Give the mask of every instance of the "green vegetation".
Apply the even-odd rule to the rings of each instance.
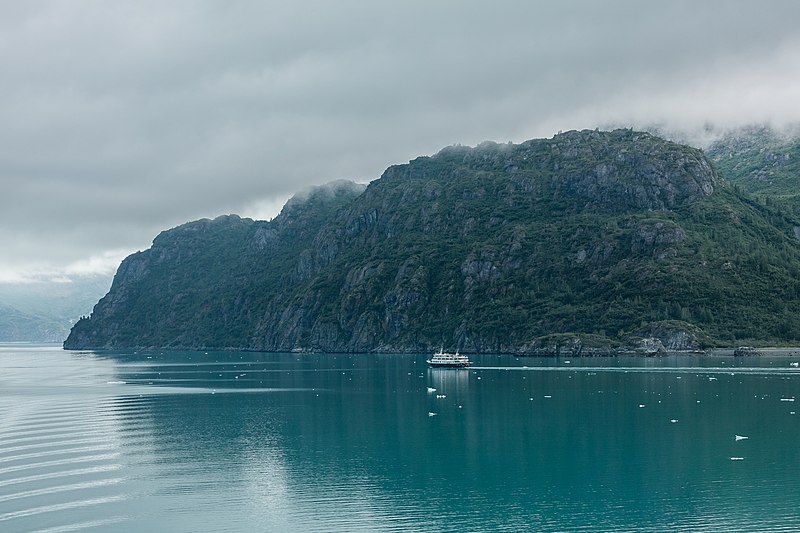
[[[791,213],[796,216],[800,215],[800,137],[789,132],[778,132],[767,126],[751,126],[729,132],[710,146],[706,153],[729,182],[743,191],[751,194],[762,202]]]
[[[601,348],[629,345],[648,335],[667,340],[678,332],[691,338],[687,346],[796,343],[800,335],[800,243],[794,236],[793,217],[726,184],[700,151],[630,130],[572,132],[516,145],[483,144],[475,148],[455,147],[390,168],[364,191],[343,183],[290,201],[280,216],[268,223],[230,217],[194,222],[161,234],[148,251],[129,257],[122,265],[109,295],[99,304],[91,318],[80,321],[72,331],[66,347],[170,347],[345,351],[426,351],[442,345],[467,351],[531,353],[547,345]]]

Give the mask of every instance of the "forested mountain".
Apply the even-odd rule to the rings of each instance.
[[[800,247],[795,219],[730,186],[701,151],[632,130],[586,131],[512,144],[485,143],[473,148],[454,146],[391,168],[365,188],[343,181],[293,198],[273,221],[257,221],[231,216],[193,222],[159,234],[150,249],[127,257],[118,270],[110,292],[96,306],[91,316],[77,322],[65,344],[66,348],[144,347],[397,352],[426,351],[443,346],[469,352],[550,353],[562,346],[574,351],[636,345],[644,338],[673,349],[756,342],[789,344],[800,339]]]
[[[728,131],[707,148],[706,153],[729,182],[750,193],[763,201],[789,210],[796,214],[800,214],[800,127],[778,130],[766,125],[753,125]]]

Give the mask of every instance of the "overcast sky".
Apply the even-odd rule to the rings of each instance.
[[[654,123],[685,129],[769,121],[779,124],[800,120],[800,1],[533,1],[292,1],[0,0],[0,280],[13,280],[42,270],[57,275],[115,267],[123,255],[147,247],[158,232],[192,219],[235,213],[258,218],[273,217],[291,194],[307,186],[344,178],[365,182],[379,177],[384,168],[456,143],[473,145],[485,140],[518,142],[535,137],[548,137],[561,130]]]

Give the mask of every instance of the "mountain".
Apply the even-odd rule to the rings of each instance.
[[[728,131],[709,146],[706,150],[706,154],[723,174],[729,182],[737,186],[742,190],[772,203],[778,204],[800,215],[800,127],[777,130],[767,125],[751,125]]]
[[[62,342],[67,336],[72,325],[83,315],[87,315],[100,297],[107,292],[112,280],[108,275],[83,275],[55,281],[49,280],[36,280],[20,283],[0,283],[0,342]]]
[[[469,352],[551,353],[565,348],[577,354],[626,346],[680,349],[747,342],[788,343],[800,339],[800,232],[794,219],[730,187],[701,151],[632,130],[569,132],[516,145],[484,143],[474,148],[455,146],[392,168],[364,189],[344,181],[292,198],[273,221],[257,221],[231,216],[193,222],[159,234],[150,249],[123,260],[108,294],[97,303],[91,316],[76,323],[65,343],[66,348],[148,347],[249,349],[270,351],[317,350],[332,352],[424,352],[443,346]]]

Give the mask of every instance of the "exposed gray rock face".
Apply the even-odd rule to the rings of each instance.
[[[649,324],[635,333],[643,338],[640,344],[642,350],[656,353],[690,351],[699,351],[702,332],[696,327],[691,324],[679,321],[665,321]]]
[[[636,347],[636,352],[642,355],[650,356],[662,354],[666,352],[666,349],[660,340],[650,337],[644,338],[639,341]]]

